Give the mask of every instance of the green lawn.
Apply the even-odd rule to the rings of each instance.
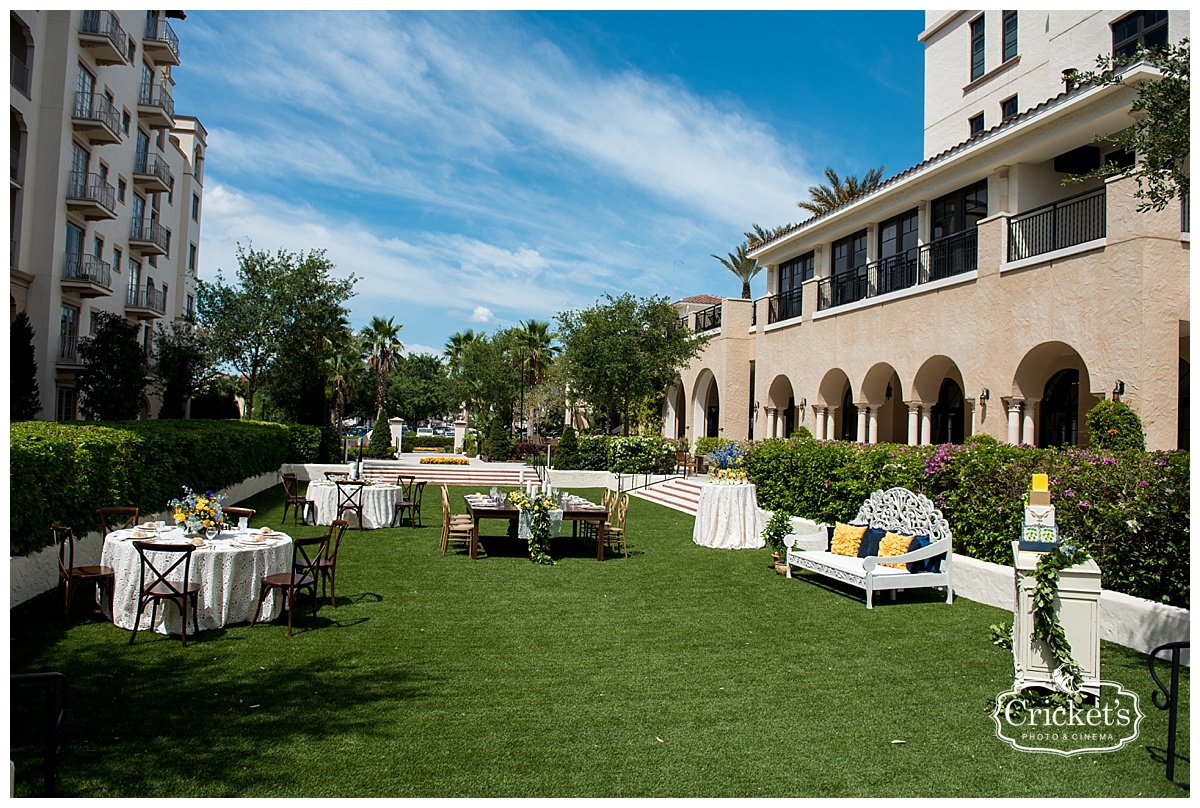
[[[1165,780],[1166,713],[1153,708],[1145,656],[1105,643],[1101,675],[1137,692],[1146,715],[1137,741],[1118,752],[1069,758],[1017,752],[995,737],[988,704],[1012,681],[1012,655],[990,643],[988,626],[1012,616],[961,598],[948,607],[934,591],[903,593],[868,612],[860,593],[776,575],[766,551],[718,551],[691,544],[692,517],[635,499],[628,516],[631,556],[596,562],[593,548],[563,538],[553,545],[556,567],[535,566],[501,536],[502,522],[485,522],[484,554],[473,563],[460,548],[439,556],[440,500],[432,486],[424,499],[424,527],[346,533],[339,561],[338,608],[322,601],[315,630],[305,601],[291,640],[283,622],[200,633],[183,649],[177,639],[145,632],[129,647],[128,633],[100,620],[82,597],[70,627],[61,626],[52,593],[12,610],[11,671],[59,670],[70,679],[70,704],[59,794],[106,797],[668,797],[939,796],[1045,797],[1186,796],[1189,791]],[[40,704],[30,691],[13,696],[10,733],[21,795],[40,789],[39,751],[32,735]],[[280,525],[282,491],[277,488],[249,500],[262,522]],[[1186,674],[1178,751],[1190,754]],[[1177,762],[1176,779],[1189,781],[1187,758]],[[451,489],[452,508],[463,511],[462,489]]]

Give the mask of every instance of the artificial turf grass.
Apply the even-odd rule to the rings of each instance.
[[[1167,796],[1187,793],[1166,781],[1160,749],[1165,748],[1166,714],[1152,708],[1144,655],[1104,643],[1101,674],[1139,693],[1145,717],[1138,742],[1118,752],[1067,759],[1016,752],[997,739],[986,705],[1012,682],[1012,655],[991,645],[987,626],[1011,616],[961,598],[949,607],[929,591],[906,592],[868,612],[859,593],[774,575],[766,551],[716,551],[691,544],[691,517],[634,498],[629,508],[630,557],[596,562],[594,544],[557,540],[555,567],[532,565],[504,541],[504,522],[484,520],[484,545],[503,552],[471,561],[459,547],[440,557],[440,495],[423,502],[423,527],[345,533],[339,561],[338,608],[321,601],[317,629],[302,598],[290,641],[283,622],[200,633],[183,649],[177,639],[142,631],[131,648],[126,633],[77,610],[74,624],[60,627],[49,595],[13,610],[12,670],[62,669],[72,680],[67,750],[60,768],[60,793],[111,796],[592,796]],[[277,488],[250,499],[258,523],[279,526],[282,496]],[[19,795],[37,789],[37,749],[18,745]],[[1189,753],[1187,714],[1180,716],[1179,752]],[[14,729],[35,708],[14,702]],[[463,511],[462,489],[452,489],[452,510]],[[288,525],[298,537],[324,531]],[[1180,760],[1176,778],[1187,781],[1187,760]],[[1186,674],[1181,704],[1189,705]]]

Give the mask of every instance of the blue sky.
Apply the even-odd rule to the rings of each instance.
[[[643,296],[740,295],[740,282],[711,256],[733,251],[753,222],[772,227],[806,218],[795,205],[829,165],[841,173],[860,173],[882,163],[887,177],[921,161],[923,75],[922,12],[224,12],[195,10],[175,25],[183,52],[174,95],[177,113],[198,117],[208,132],[199,277],[234,276],[237,243],[271,251],[324,248],[341,273],[361,278],[349,304],[356,329],[375,316],[395,317],[408,350],[440,353],[450,334],[469,328],[485,332],[591,305],[605,293]],[[764,273],[752,283],[755,297],[766,293]]]

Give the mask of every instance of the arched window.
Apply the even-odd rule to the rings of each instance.
[[[938,400],[931,409],[931,442],[935,444],[950,443],[961,444],[964,439],[964,397],[960,386],[953,379],[944,378],[940,388]]]
[[[853,401],[852,388],[848,385],[844,393],[841,410],[841,423],[840,440],[858,442],[858,409]]]
[[[1046,384],[1042,398],[1038,446],[1042,448],[1054,446],[1078,446],[1079,371],[1074,369],[1065,369],[1054,374]]]

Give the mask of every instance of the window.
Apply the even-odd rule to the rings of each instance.
[[[194,273],[196,269],[197,248],[195,244],[189,244],[187,269]]]
[[[123,256],[122,251],[119,247],[113,247],[113,257],[112,266],[114,271],[120,272],[122,268],[122,260]]]
[[[1002,25],[1003,33],[1003,49],[1002,60],[1005,62],[1017,56],[1018,50],[1017,10],[1003,11]]]
[[[1168,11],[1137,11],[1123,18],[1112,25],[1113,46],[1113,58],[1133,56],[1139,44],[1148,49],[1163,47],[1168,44]]]
[[[188,320],[194,319],[195,313],[194,311],[195,299],[193,294],[186,295],[185,314]]]
[[[918,211],[915,209],[883,222],[879,226],[879,258],[883,259],[903,254],[917,247],[918,222]]]
[[[195,192],[192,196],[191,213],[191,218],[198,223],[199,215],[200,197]]]
[[[865,266],[867,249],[867,233],[866,229],[832,243],[832,274],[836,275],[853,271],[858,268]]]
[[[971,70],[970,77],[973,82],[984,74],[985,58],[985,35],[984,16],[980,17],[970,23],[971,39]]]
[[[170,175],[168,185],[169,185],[168,196],[168,204],[173,205],[173,194],[174,190],[175,180],[173,175]]]
[[[983,113],[981,113],[969,119],[969,125],[970,137],[973,137],[983,132],[984,128],[984,118]]]
[[[168,259],[171,251],[171,240],[172,234],[169,229],[164,228],[165,238],[165,248]]]
[[[934,200],[931,205],[931,240],[959,233],[976,226],[979,220],[987,216],[987,180],[985,179]]]
[[[96,236],[98,237],[94,237],[93,250],[93,256],[98,259],[103,260],[104,248],[104,242],[103,238]]]
[[[811,251],[803,255],[780,264],[780,270],[779,293],[784,293],[800,289],[804,281],[811,279],[814,275],[815,259],[815,253]]]
[[[127,185],[125,179],[118,179],[117,188],[117,194],[118,200],[123,204],[126,200],[126,191]]]
[[[92,105],[91,97],[94,91],[95,83],[95,78],[82,64],[78,64],[76,89],[77,95],[75,108],[77,117],[91,117]]]
[[[65,252],[71,255],[75,255],[82,254],[84,241],[84,231],[76,225],[68,222],[66,226],[66,237]]]
[[[122,115],[122,129],[124,134],[128,135],[130,131],[131,120],[131,116],[128,110],[123,110]]]
[[[142,220],[145,214],[145,199],[136,193],[133,195],[132,212],[133,226],[139,234],[144,226]]]
[[[1000,102],[1001,114],[1002,121],[1015,117],[1018,113],[1018,105],[1017,96],[1015,95]]]
[[[55,418],[59,422],[76,420],[76,391],[71,388],[67,388],[59,387],[56,393],[56,405]]]
[[[137,291],[140,286],[141,278],[141,266],[140,262],[136,261],[131,258],[129,262],[129,288],[131,295]]]
[[[135,164],[134,171],[146,174],[149,170],[148,158],[149,152],[149,137],[147,133],[139,127],[137,131],[135,149]]]

